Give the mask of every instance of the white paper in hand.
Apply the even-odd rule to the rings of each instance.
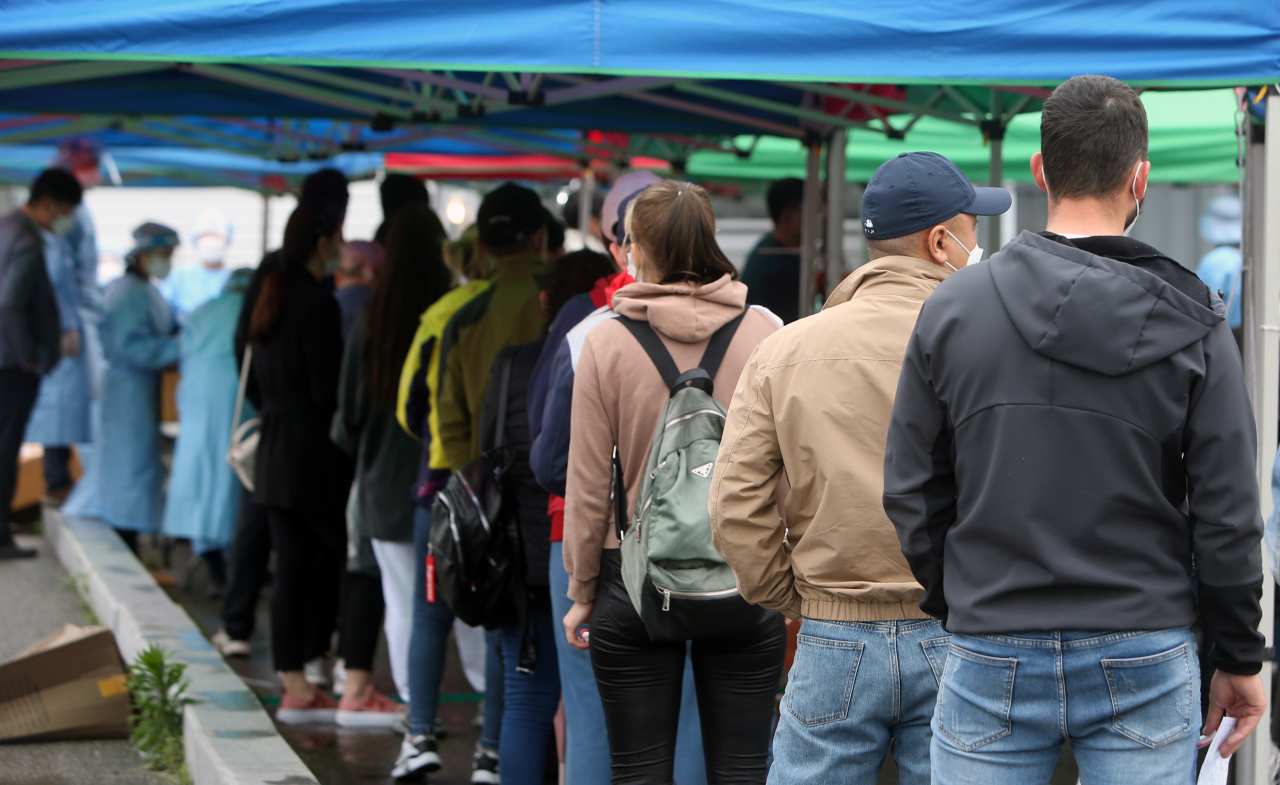
[[[1210,746],[1197,781],[1197,785],[1225,785],[1230,767],[1230,756],[1223,758],[1220,754],[1219,749],[1221,745],[1231,734],[1234,730],[1237,722],[1236,718],[1224,716]]]

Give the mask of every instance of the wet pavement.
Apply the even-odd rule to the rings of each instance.
[[[38,549],[37,559],[0,562],[0,631],[0,661],[8,660],[32,644],[66,624],[86,625],[94,622],[72,589],[71,580],[46,540],[39,535],[18,537],[20,544]],[[61,741],[0,744],[0,780],[7,785],[171,785],[171,780],[158,773],[145,770],[143,761],[126,739],[109,740]]]
[[[386,730],[340,729],[333,726],[279,726],[280,732],[323,785],[393,785],[389,774],[403,737]],[[440,740],[439,749],[445,767],[428,778],[435,785],[462,785],[470,781],[472,754],[480,733],[472,724],[482,703],[465,679],[455,648],[451,643],[442,687],[440,716],[448,735]],[[207,636],[217,632],[222,601],[209,598],[207,575],[202,566],[187,574],[190,552],[186,543],[172,543],[167,556],[144,540],[143,559],[173,599],[183,605]],[[259,696],[272,714],[279,701],[279,681],[270,663],[268,587],[258,605],[258,625],[251,639],[251,657],[227,659],[229,664]],[[374,671],[375,685],[387,695],[395,696],[384,641],[380,640]]]

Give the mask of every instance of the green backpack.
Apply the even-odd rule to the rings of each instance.
[[[726,409],[712,396],[714,376],[746,311],[714,333],[698,366],[682,374],[656,332],[647,322],[618,317],[644,348],[671,392],[656,428],[634,515],[628,519],[622,469],[614,450],[614,497],[621,549],[622,575],[630,598],[652,640],[671,641],[689,640],[731,633],[760,622],[766,610],[749,604],[739,595],[733,573],[713,544],[708,507],[713,472],[726,417]]]

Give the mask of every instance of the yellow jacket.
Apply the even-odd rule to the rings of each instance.
[[[423,434],[429,438],[429,469],[449,469],[439,435],[438,395],[440,374],[441,338],[446,325],[459,309],[489,288],[490,282],[481,278],[455,288],[441,297],[423,313],[405,362],[400,380],[396,412],[398,423],[412,436],[420,438],[421,423],[410,423],[407,408],[414,384],[424,385],[429,404],[428,427],[430,432]],[[422,347],[431,341],[430,354],[427,367],[422,375]]]

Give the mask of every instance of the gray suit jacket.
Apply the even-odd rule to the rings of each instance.
[[[51,370],[59,359],[60,321],[54,292],[45,266],[42,240],[37,227],[20,209],[0,219],[0,368],[28,368],[42,374]]]

